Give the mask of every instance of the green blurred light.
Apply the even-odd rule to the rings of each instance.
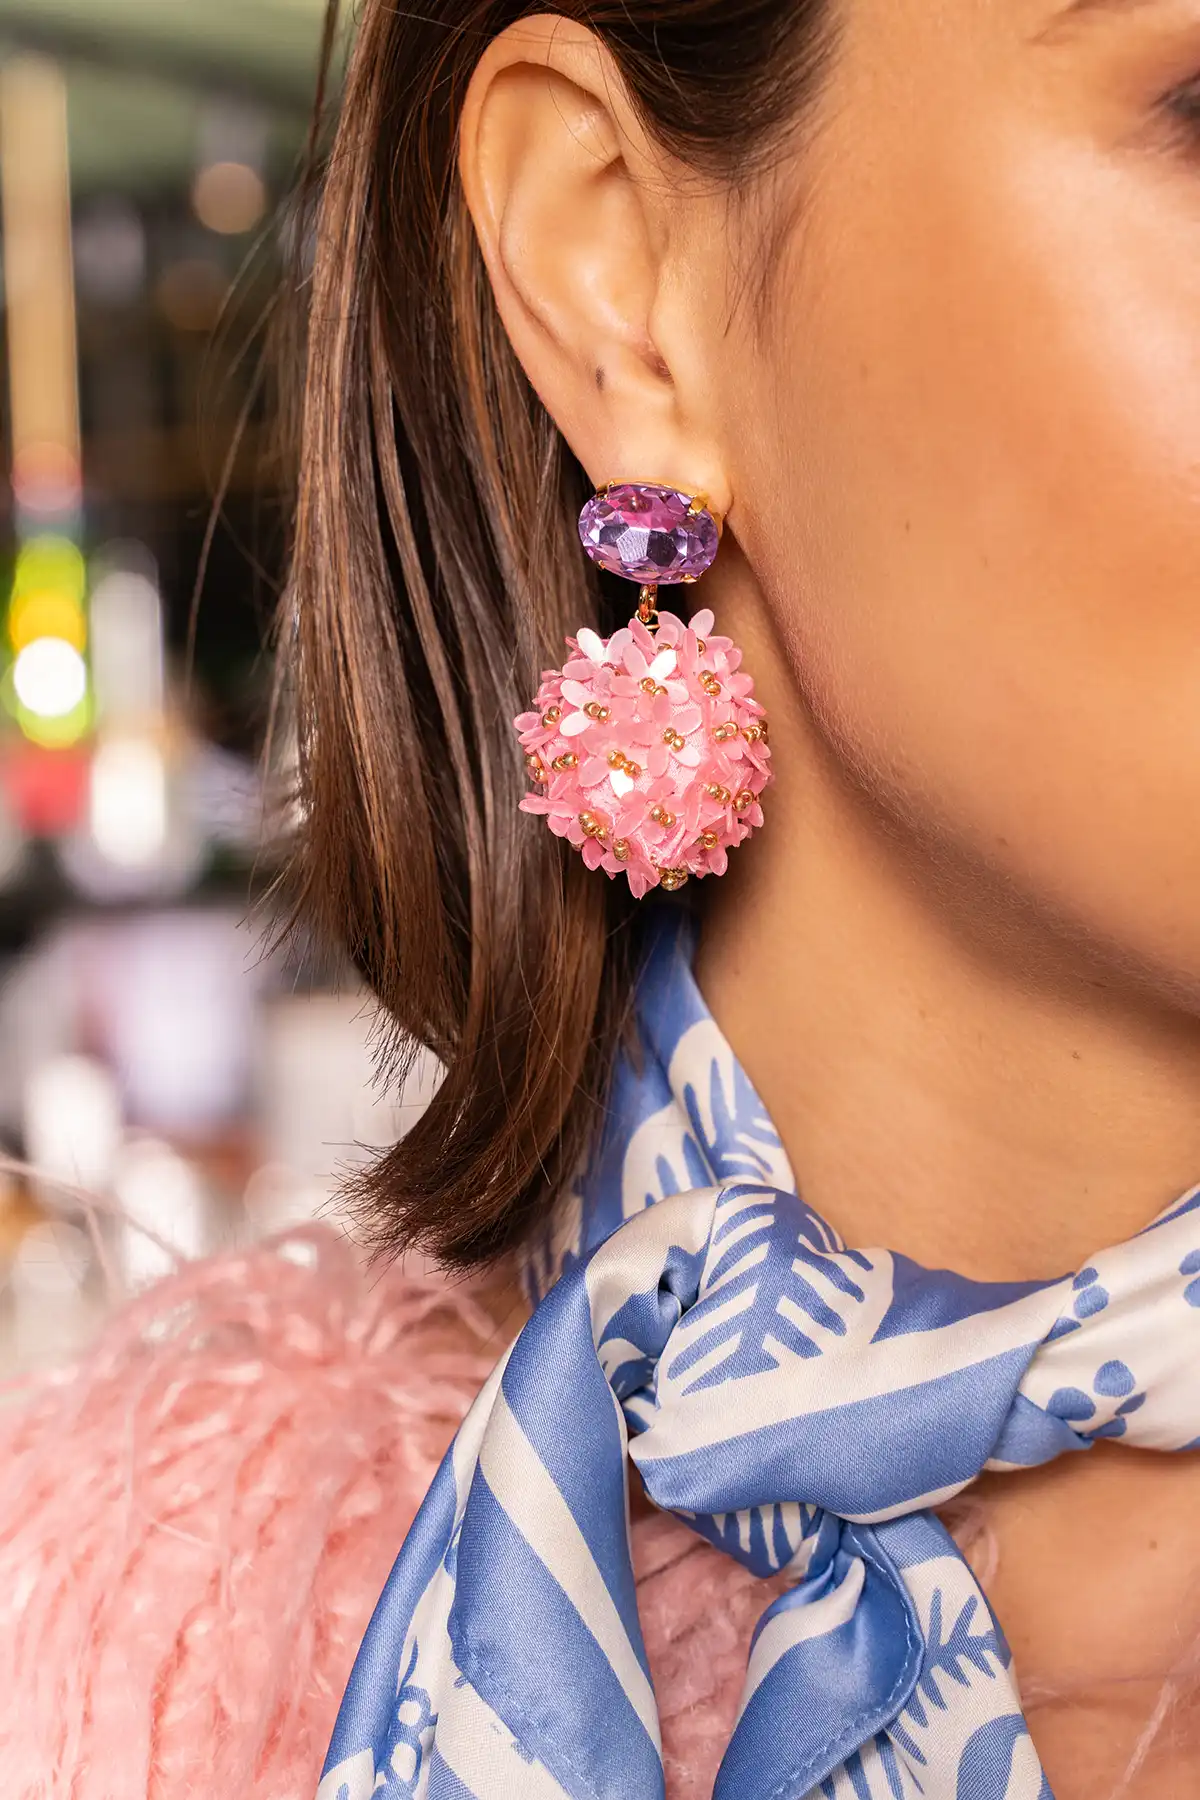
[[[18,705],[15,713],[16,721],[25,737],[39,747],[57,749],[70,747],[86,736],[92,725],[92,711],[89,697],[85,698],[72,713],[53,718],[46,718],[29,712]]]
[[[17,554],[12,593],[13,599],[34,592],[51,590],[70,595],[78,604],[82,604],[86,590],[86,565],[82,552],[71,539],[55,534],[42,534],[26,541]]]

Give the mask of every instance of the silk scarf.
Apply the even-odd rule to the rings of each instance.
[[[986,1470],[1017,1471],[1111,1438],[1164,1451],[1200,1448],[1200,1193],[1193,1189],[1137,1236],[1057,1281],[988,1284],[921,1267],[895,1252],[851,1249],[799,1196],[776,1133],[694,986],[687,915],[668,908],[656,924],[638,1001],[642,1056],[619,1061],[604,1138],[587,1175],[561,1209],[561,1238],[532,1261],[531,1283],[549,1288],[471,1409],[404,1544],[360,1649],[336,1725],[317,1800],[660,1800],[664,1790],[656,1707],[638,1620],[628,1541],[626,1457],[635,1461],[651,1498],[762,1577],[783,1572],[790,1585],[764,1612],[752,1644],[740,1712],[714,1791],[724,1800],[1052,1800],[1020,1710],[1009,1650],[976,1579],[932,1511]]]

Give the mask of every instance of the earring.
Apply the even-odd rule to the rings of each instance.
[[[767,720],[732,640],[713,634],[713,612],[701,609],[687,621],[658,608],[658,586],[696,582],[716,557],[722,524],[703,496],[652,483],[613,483],[599,490],[583,508],[578,525],[583,549],[601,568],[640,584],[639,606],[627,625],[606,640],[586,626],[566,642],[572,654],[560,669],[544,672],[533,708],[514,719],[533,789],[521,802],[521,810],[544,816],[551,830],[581,852],[587,867],[626,877],[636,899],[658,885],[671,892],[693,876],[724,874],[729,852],[763,822],[760,797],[771,778]]]

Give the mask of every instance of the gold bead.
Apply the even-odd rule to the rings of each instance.
[[[753,791],[748,789],[738,791],[733,803],[737,812],[742,812],[755,803],[757,797]]]
[[[543,782],[546,778],[546,771],[539,757],[535,755],[528,755],[525,760],[526,771],[534,781]]]
[[[553,771],[561,773],[575,769],[578,765],[578,756],[573,752],[568,751],[561,754],[553,760],[551,766]]]
[[[706,651],[707,646],[706,641],[701,638],[697,638],[697,650],[699,654],[703,655]]]
[[[675,815],[660,804],[657,804],[650,809],[649,817],[655,822],[667,828],[674,826],[676,819]]]
[[[610,767],[621,770],[632,779],[637,779],[643,772],[641,766],[627,757],[625,753],[615,748],[608,753],[607,760]]]
[[[585,811],[579,814],[579,824],[586,835],[603,842],[607,839],[607,829],[602,819],[592,811]]]
[[[685,738],[671,726],[662,733],[662,741],[670,748],[676,751],[681,751],[685,746]]]
[[[712,735],[716,742],[726,742],[739,735],[739,729],[736,723],[732,721],[727,721],[715,728]]]
[[[542,725],[549,729],[560,722],[562,715],[562,708],[554,703],[542,714]]]
[[[586,703],[583,709],[586,715],[600,723],[607,723],[610,717],[610,709],[597,701],[593,700]]]
[[[685,884],[688,878],[687,870],[682,868],[675,867],[660,869],[660,885],[668,892],[677,890]]]
[[[612,852],[618,861],[624,862],[628,859],[630,847],[627,838],[616,838],[611,845]]]
[[[708,796],[724,806],[729,804],[732,798],[730,790],[718,784],[707,784],[705,790]]]
[[[721,683],[713,673],[706,671],[701,673],[700,678],[701,686],[710,697],[716,697],[722,692]]]
[[[754,743],[766,740],[767,734],[765,722],[752,724],[745,729],[743,734],[748,742]]]
[[[650,696],[655,697],[666,694],[667,690],[665,686],[655,681],[653,677],[641,678],[640,685],[641,689]]]
[[[719,842],[718,834],[713,829],[705,829],[700,835],[699,842],[702,847],[707,850],[715,849]]]

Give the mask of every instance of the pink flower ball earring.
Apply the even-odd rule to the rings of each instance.
[[[730,851],[762,823],[761,794],[771,778],[767,720],[732,640],[713,634],[713,613],[702,609],[687,622],[656,605],[659,584],[694,583],[716,558],[722,523],[700,496],[658,484],[613,482],[596,493],[583,508],[578,525],[583,549],[600,567],[641,584],[639,604],[628,625],[606,640],[586,626],[566,642],[572,654],[560,669],[544,672],[532,709],[514,720],[533,787],[520,809],[544,816],[551,830],[581,852],[587,867],[626,877],[637,899],[656,886],[673,891],[695,876],[724,874]]]

